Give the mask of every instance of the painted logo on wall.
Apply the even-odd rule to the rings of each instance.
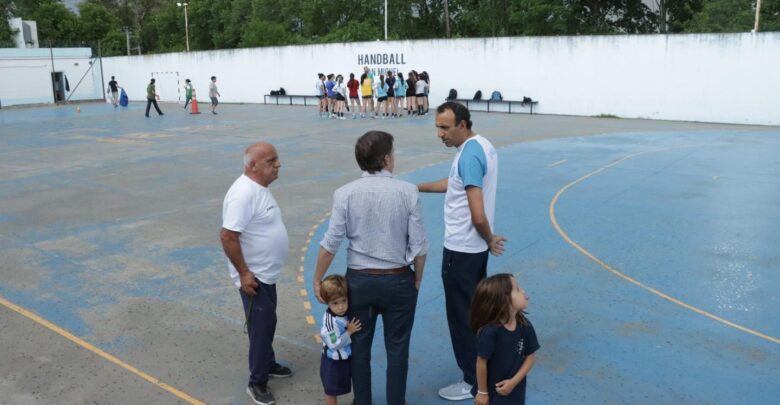
[[[388,71],[392,71],[396,73],[401,69],[401,65],[406,65],[404,53],[366,53],[357,55],[357,63],[359,67],[368,66],[370,71],[375,75],[383,74]]]

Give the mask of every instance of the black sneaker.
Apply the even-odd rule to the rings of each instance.
[[[269,376],[273,378],[286,378],[290,377],[294,374],[291,369],[282,365],[276,362],[269,371]]]
[[[254,403],[260,405],[275,405],[275,400],[273,395],[268,387],[263,387],[255,385],[256,386],[248,386],[246,391]]]

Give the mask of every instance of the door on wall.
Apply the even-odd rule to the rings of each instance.
[[[51,72],[52,80],[53,92],[54,102],[57,103],[64,102],[66,98],[65,87],[65,80],[63,72]]]

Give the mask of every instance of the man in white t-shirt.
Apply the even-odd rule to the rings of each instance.
[[[446,193],[444,209],[445,232],[442,265],[442,274],[448,323],[456,361],[463,374],[463,380],[439,390],[439,396],[449,400],[463,400],[472,398],[471,388],[476,382],[476,339],[469,326],[470,303],[477,284],[487,275],[488,251],[496,256],[503,253],[505,237],[492,233],[497,183],[498,163],[496,150],[488,140],[473,132],[469,110],[460,103],[446,102],[438,107],[435,123],[438,136],[447,147],[456,147],[457,151],[448,177],[435,182],[418,184],[419,192]]]
[[[249,352],[249,364],[250,374],[247,392],[254,402],[261,405],[274,403],[274,397],[267,385],[269,377],[282,378],[292,376],[292,371],[276,362],[272,345],[277,321],[276,310],[277,298],[275,285],[279,278],[288,252],[288,237],[280,209],[268,187],[277,178],[281,164],[276,149],[268,143],[256,143],[246,148],[244,156],[244,173],[230,186],[223,203],[223,222],[220,236],[223,248],[227,257],[230,276],[242,299],[250,343]]]
[[[217,105],[219,104],[218,99],[221,95],[218,90],[216,83],[217,79],[216,76],[212,76],[209,83],[209,96],[211,100],[211,106],[212,114],[217,115],[216,110]]]

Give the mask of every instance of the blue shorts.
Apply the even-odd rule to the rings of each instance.
[[[324,389],[326,395],[331,396],[340,396],[351,392],[351,371],[350,360],[336,360],[328,358],[324,353],[321,358],[320,376]]]

